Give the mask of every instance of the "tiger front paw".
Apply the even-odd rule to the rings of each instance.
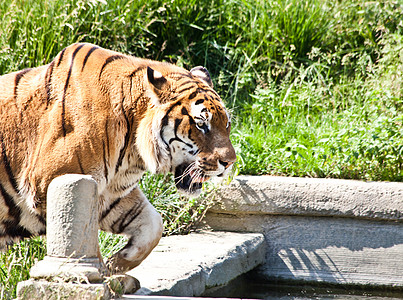
[[[140,264],[142,260],[128,260],[122,257],[121,253],[117,253],[107,260],[106,265],[106,266],[108,270],[111,275],[122,274],[134,268]]]
[[[109,286],[112,292],[116,294],[115,296],[117,296],[125,294],[132,294],[141,288],[139,280],[132,276],[125,274],[123,275],[115,275],[111,276],[108,280]]]

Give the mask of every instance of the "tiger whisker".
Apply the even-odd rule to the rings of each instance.
[[[192,162],[185,170],[180,176],[174,178],[175,180],[180,181],[186,176],[190,174],[196,167],[197,169],[196,164],[196,162]]]
[[[199,168],[198,167],[193,177],[192,178],[191,185],[190,183],[189,190],[191,190],[191,188],[195,183],[199,182],[203,182],[205,178],[205,176],[203,170]]]
[[[194,156],[198,155],[201,151],[199,148],[193,155]]]

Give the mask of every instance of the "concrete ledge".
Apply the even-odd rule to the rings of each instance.
[[[210,210],[210,212],[217,213],[237,214],[241,213],[252,214],[292,215],[311,216],[331,216],[365,218],[384,220],[395,220],[403,223],[403,183],[389,182],[366,182],[351,180],[304,178],[269,176],[238,176],[227,186],[219,191],[217,197],[218,201]]]
[[[260,232],[264,234],[266,242],[266,260],[256,273],[265,280],[270,281],[279,279],[286,280],[322,282],[341,284],[380,286],[403,289],[403,183],[366,182],[326,179],[292,178],[265,176],[239,176],[228,186],[221,189],[215,199],[216,203],[208,212],[204,221],[209,228],[216,230],[246,232]]]
[[[136,294],[143,295],[184,296],[186,297],[199,296],[208,288],[226,284],[236,277],[253,269],[265,261],[265,246],[263,234],[220,232],[202,232],[194,233],[184,236],[171,236],[162,239],[159,244],[150,255],[140,266],[129,272],[130,275],[135,277],[139,280],[142,287]],[[133,299],[132,296],[124,296],[123,299]]]

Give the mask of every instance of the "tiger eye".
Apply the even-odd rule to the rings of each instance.
[[[204,122],[202,121],[197,121],[196,124],[196,126],[200,128],[201,130],[204,125]]]

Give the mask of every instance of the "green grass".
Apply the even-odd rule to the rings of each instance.
[[[0,299],[12,299],[16,297],[16,286],[19,281],[27,280],[29,277],[29,272],[34,263],[43,258],[46,254],[46,250],[42,238],[38,237],[33,239],[24,241],[14,245],[6,252],[0,254]]]
[[[0,74],[48,63],[58,52],[71,43],[84,41],[137,56],[172,62],[187,68],[202,64],[209,69],[217,90],[232,111],[234,121],[231,137],[238,154],[237,171],[242,174],[271,174],[275,175],[344,178],[371,180],[403,181],[403,3],[399,1],[311,0],[307,1],[289,0],[176,0],[172,1],[152,0],[91,0],[44,1],[30,0],[2,0],[0,6]],[[206,195],[196,200],[181,199],[175,191],[170,176],[154,176],[147,174],[140,183],[150,200],[164,218],[165,234],[187,233],[203,215],[211,200]],[[28,277],[29,266],[45,254],[42,239],[34,239],[15,246],[0,258],[2,298],[15,297],[15,283]],[[103,255],[109,256],[124,245],[124,238],[100,232],[100,241]]]
[[[233,133],[233,140],[236,146],[241,170],[249,174],[267,174],[293,176],[326,177],[353,179],[403,181],[402,167],[403,161],[403,117],[398,108],[402,103],[402,99],[394,98],[386,90],[368,91],[365,82],[355,81],[357,96],[361,102],[343,109],[325,106],[342,95],[344,89],[351,88],[349,83],[335,85],[332,90],[325,93],[319,88],[305,85],[301,86],[289,85],[287,89],[274,87],[259,91],[252,97],[256,100],[244,110],[250,112],[237,119],[238,124]]]

